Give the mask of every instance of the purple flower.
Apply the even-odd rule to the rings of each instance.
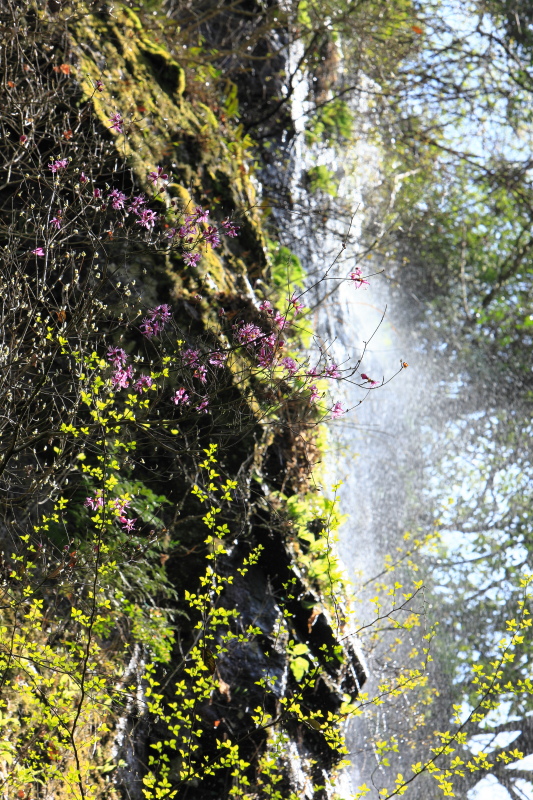
[[[147,316],[140,327],[142,333],[148,338],[158,334],[164,327],[171,318],[170,306],[167,304],[162,304],[149,311]]]
[[[198,231],[193,225],[186,224],[186,225],[180,227],[178,234],[180,238],[185,239],[188,243],[192,243],[193,237],[197,235]]]
[[[115,347],[109,349],[107,353],[107,359],[112,365],[116,367],[120,367],[124,366],[127,360],[127,355],[122,348]]]
[[[329,378],[338,379],[342,376],[341,375],[338,370],[337,366],[334,362],[328,367],[326,368],[325,373],[325,377]]]
[[[125,194],[116,189],[114,189],[109,193],[108,198],[112,201],[112,205],[113,209],[118,210],[123,209],[127,198]]]
[[[123,133],[123,126],[122,128],[124,122],[123,118],[120,113],[116,113],[110,117],[111,126],[111,130],[114,130],[119,133]]]
[[[169,176],[163,172],[163,168],[159,166],[157,169],[157,171],[149,173],[148,178],[154,185],[160,180],[167,180]]]
[[[193,377],[197,378],[204,384],[206,383],[207,379],[207,370],[205,366],[203,365],[198,365],[193,374]]]
[[[331,415],[333,419],[336,419],[340,417],[346,413],[345,409],[343,409],[341,404],[338,400],[334,405],[331,410]]]
[[[357,267],[354,272],[350,273],[350,278],[355,284],[356,288],[361,288],[364,284],[369,285],[368,281],[362,278],[362,272],[361,268]]]
[[[61,169],[65,169],[68,165],[68,159],[63,159],[57,160],[55,162],[48,164],[48,168],[52,171],[53,174],[57,173]]]
[[[95,85],[97,91],[102,92],[104,88],[104,85],[102,81],[100,80],[96,80]]]
[[[191,252],[187,252],[183,254],[183,259],[186,265],[196,267],[201,258],[201,254],[197,252],[195,253]]]
[[[84,506],[93,509],[91,510],[96,510],[104,506],[104,502],[100,492],[97,492],[94,497],[87,497],[84,503]]]
[[[304,307],[304,305],[299,302],[296,295],[294,294],[293,294],[290,300],[290,305],[293,307],[295,314],[299,314]]]
[[[290,357],[286,357],[280,361],[281,365],[286,369],[290,376],[294,376],[298,370],[298,366],[296,362]]]
[[[112,502],[112,508],[118,512],[118,515],[124,515],[126,508],[130,506],[130,500],[123,500],[119,498],[115,498]]]
[[[142,210],[142,206],[146,204],[147,200],[143,194],[133,197],[129,206],[128,211],[136,215],[140,214]]]
[[[272,315],[273,311],[271,303],[267,300],[265,300],[260,304],[259,308],[261,311],[265,311],[267,314]]]
[[[157,213],[152,210],[148,209],[143,209],[140,213],[137,223],[149,230],[153,229],[158,217]]]
[[[316,385],[314,384],[313,384],[309,387],[311,392],[310,397],[310,402],[314,403],[320,396],[320,392],[318,390]]]
[[[22,144],[24,144],[27,142],[28,138],[26,135],[22,134],[19,138],[19,142]]]
[[[125,369],[117,369],[115,373],[111,377],[112,387],[116,389],[129,388],[129,382],[133,375],[133,369],[131,365]]]
[[[279,312],[275,312],[274,317],[274,323],[278,326],[280,330],[284,330],[290,324],[285,315],[284,315]]]
[[[207,230],[202,234],[205,242],[210,244],[214,249],[220,245],[220,237],[217,230],[214,226],[208,226]]]
[[[122,526],[125,531],[129,533],[135,528],[135,524],[138,518],[129,519],[121,515],[118,519],[119,522]]]
[[[44,247],[38,247],[32,251],[32,255],[33,254],[37,256],[45,256],[45,252],[43,248]]]
[[[93,191],[93,197],[96,199],[98,199],[102,197],[102,192],[100,189],[96,188]]]
[[[189,396],[184,388],[181,388],[177,390],[171,400],[177,405],[190,405],[190,400]]]
[[[364,381],[370,383],[371,386],[373,386],[377,385],[378,382],[374,380],[372,380],[369,376],[364,373],[361,373],[361,377],[363,380]]]
[[[148,318],[145,318],[140,326],[140,331],[146,338],[150,339],[154,336],[158,335],[160,331],[160,325],[158,321],[154,321]]]
[[[203,223],[207,223],[209,215],[209,210],[205,210],[201,207],[196,207],[195,212],[196,223],[199,224]]]
[[[210,364],[216,367],[222,367],[225,363],[227,359],[227,353],[219,351],[215,351],[210,355],[208,360]]]
[[[272,333],[261,342],[261,346],[257,355],[258,364],[263,367],[268,367],[273,363],[276,346],[278,343],[276,334]]]
[[[314,378],[319,377],[320,374],[316,366],[311,368],[311,369],[307,371],[306,376]]]
[[[176,236],[177,230],[176,228],[170,228],[165,234],[166,237],[170,239],[172,239]]]
[[[233,238],[237,236],[240,229],[236,224],[228,218],[222,222],[222,226],[224,230],[224,234],[229,237]]]
[[[247,323],[238,328],[237,328],[235,336],[240,344],[250,344],[256,342],[258,338],[262,337],[264,335],[262,330],[257,326],[251,323]]]
[[[189,348],[183,352],[183,360],[187,366],[194,367],[198,364],[199,355],[199,351]]]
[[[50,221],[50,225],[54,226],[57,230],[61,229],[62,223],[62,211],[58,210],[55,217],[53,217]]]
[[[141,375],[139,379],[136,382],[133,387],[135,391],[136,391],[140,394],[151,387],[153,383],[153,381],[151,377],[145,375]]]
[[[208,398],[204,398],[201,403],[197,406],[195,410],[201,413],[208,413],[208,410],[209,402]]]
[[[88,182],[88,178],[87,177],[83,171],[81,171],[79,175],[78,179],[81,184],[84,184]]]

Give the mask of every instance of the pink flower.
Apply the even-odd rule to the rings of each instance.
[[[197,224],[207,223],[208,218],[209,214],[209,210],[205,209],[201,207],[196,207],[195,211],[195,215]]]
[[[196,228],[192,225],[187,224],[179,228],[178,234],[180,238],[185,239],[189,243],[193,243],[193,237],[198,233]]]
[[[214,351],[209,357],[209,363],[216,367],[222,367],[225,363],[227,359],[227,353],[219,351]]]
[[[102,92],[104,88],[104,85],[102,81],[100,80],[96,80],[95,85],[96,90],[100,92]]]
[[[169,176],[163,172],[163,168],[159,166],[157,169],[157,171],[149,173],[148,178],[154,185],[160,180],[167,180]]]
[[[135,528],[135,524],[138,518],[129,519],[123,516],[117,518],[124,530],[129,533]]]
[[[102,197],[102,192],[100,189],[96,188],[93,191],[93,197],[96,199],[98,199]]]
[[[135,391],[136,391],[140,394],[151,387],[153,383],[153,381],[151,377],[145,375],[141,375],[139,379],[136,382],[133,387]]]
[[[255,342],[264,335],[262,330],[257,326],[251,323],[243,324],[239,329],[236,325],[236,338],[240,344],[250,344]]]
[[[54,226],[57,230],[61,229],[62,223],[62,211],[58,210],[55,217],[53,217],[50,221],[50,225]]]
[[[122,128],[124,122],[123,117],[118,112],[110,117],[111,126],[111,130],[114,130],[119,133],[123,133],[123,126]]]
[[[354,272],[350,273],[350,278],[355,284],[356,288],[361,288],[364,284],[369,285],[368,281],[362,278],[362,272],[361,268],[357,267]]]
[[[187,252],[183,254],[183,259],[186,265],[196,267],[201,258],[201,254],[197,252],[195,253],[191,252]]]
[[[87,497],[84,503],[84,506],[93,509],[91,510],[96,510],[104,506],[104,502],[100,492],[97,492],[94,497]]]
[[[143,194],[133,197],[131,201],[129,208],[128,206],[128,211],[136,215],[139,215],[142,209],[142,206],[146,204],[147,201]]]
[[[116,389],[129,388],[129,382],[133,375],[133,369],[131,365],[125,369],[117,369],[115,373],[111,377],[112,387]]]
[[[25,144],[29,138],[24,134],[19,137],[19,141],[21,144]]]
[[[334,405],[331,410],[331,415],[333,419],[336,419],[340,417],[346,413],[345,409],[343,409],[341,404],[338,400]]]
[[[202,234],[205,242],[210,244],[214,249],[220,245],[220,237],[217,230],[214,226],[208,226],[207,230]]]
[[[32,251],[32,255],[33,254],[37,256],[45,256],[45,252],[43,248],[44,247],[38,247]]]
[[[172,316],[169,304],[161,304],[148,312],[149,318],[153,320],[158,320],[162,326],[166,325],[170,320]]]
[[[320,396],[320,392],[318,391],[317,386],[314,384],[309,387],[311,392],[310,397],[310,402],[314,403]]]
[[[222,226],[224,230],[224,234],[229,237],[233,238],[237,236],[240,229],[236,224],[228,218],[222,222]]]
[[[172,401],[177,405],[190,405],[190,400],[189,396],[184,388],[181,388],[176,391],[174,396],[172,397]]]
[[[126,199],[127,199],[125,194],[116,189],[114,189],[109,193],[108,198],[112,200],[112,205],[113,209],[118,210],[123,209],[125,204]]]
[[[80,172],[78,179],[81,184],[83,184],[87,183],[88,179],[84,172]]]
[[[308,370],[306,374],[309,378],[310,377],[314,378],[319,377],[320,374],[316,366]]]
[[[299,302],[296,295],[294,294],[293,294],[290,300],[290,305],[293,307],[295,314],[299,314],[304,307],[304,305]]]
[[[48,167],[52,172],[53,174],[57,173],[61,169],[65,169],[68,165],[68,159],[61,159],[49,164],[48,163]]]
[[[199,355],[199,351],[190,348],[185,350],[183,354],[183,360],[187,366],[194,367],[198,364]]]
[[[159,322],[152,320],[148,318],[145,318],[140,326],[140,331],[146,338],[150,339],[154,336],[158,335],[160,331],[160,327]]]
[[[198,365],[194,372],[192,376],[198,379],[204,384],[206,383],[207,379],[207,368],[203,365]]]
[[[286,369],[290,376],[294,376],[298,370],[298,366],[296,362],[290,357],[285,357],[287,358],[282,359],[280,363]]]
[[[370,383],[371,386],[373,386],[377,385],[378,382],[369,378],[369,376],[364,373],[361,373],[361,378],[366,382]]]
[[[272,315],[273,311],[271,303],[267,300],[265,300],[260,304],[259,308],[260,310],[265,312],[270,315]]]
[[[107,353],[107,359],[113,366],[118,367],[124,366],[127,360],[127,355],[122,348],[115,347],[109,349]]]
[[[125,509],[130,506],[130,500],[122,500],[119,498],[115,498],[112,502],[113,509],[117,511],[119,515],[124,515]]]
[[[209,402],[208,398],[204,398],[201,403],[194,409],[200,413],[208,413],[208,410]]]
[[[284,330],[290,324],[285,315],[284,315],[279,312],[275,312],[274,317],[274,323],[278,326],[280,330]]]
[[[138,224],[144,227],[149,230],[153,229],[158,217],[157,213],[152,210],[148,209],[143,209],[140,213],[136,224]]]
[[[330,378],[339,379],[341,376],[335,363],[332,363],[331,366],[327,367],[325,371],[325,377]]]

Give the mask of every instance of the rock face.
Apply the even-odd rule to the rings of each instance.
[[[187,654],[199,646],[214,685],[209,697],[195,708],[198,745],[208,765],[220,758],[221,747],[238,746],[247,788],[237,796],[256,799],[264,796],[269,752],[276,763],[276,796],[318,798],[330,795],[329,777],[340,757],[339,747],[326,728],[338,726],[346,696],[356,697],[365,679],[364,661],[355,640],[342,632],[331,616],[331,606],[298,562],[283,496],[272,492],[281,488],[286,497],[300,488],[286,466],[297,462],[298,438],[288,428],[302,410],[280,395],[277,414],[262,422],[265,389],[259,380],[243,380],[236,365],[221,388],[230,399],[228,412],[199,426],[191,437],[191,451],[200,452],[209,442],[218,441],[225,474],[235,478],[239,499],[227,516],[225,552],[217,559],[217,574],[223,588],[212,596],[212,609],[229,611],[226,624],[219,624],[211,647],[225,644],[216,659],[196,635],[194,607],[185,603],[186,593],[195,591],[208,563],[203,509],[190,492],[199,471],[185,451],[176,472],[158,476],[158,457],[145,442],[137,479],[149,481],[151,491],[165,496],[173,512],[163,511],[168,538],[178,544],[161,562],[174,593],[168,603],[176,621],[177,637],[170,662],[156,669],[163,707],[173,704],[172,677],[181,675]],[[42,12],[43,27],[34,26],[34,41],[53,24],[63,51],[63,75],[70,75],[64,89],[73,107],[90,110],[94,134],[102,140],[102,158],[112,175],[116,170],[131,190],[145,192],[162,216],[172,204],[209,206],[214,220],[234,216],[242,227],[238,240],[227,239],[219,250],[206,250],[201,267],[189,266],[168,251],[128,252],[127,276],[142,288],[136,290],[146,307],[168,301],[185,341],[229,342],[234,317],[250,324],[260,318],[258,290],[271,284],[269,255],[251,172],[252,142],[236,122],[228,122],[221,90],[206,90],[205,72],[190,63],[182,65],[163,37],[145,28],[140,17],[124,4],[77,6],[77,14],[62,18],[62,34],[56,32],[63,5],[58,3]],[[154,768],[151,747],[163,740],[168,765],[166,796],[222,799],[235,795],[235,765],[183,781],[183,755],[177,757],[164,718],[150,707],[150,689],[145,672],[150,650],[129,629],[122,638],[128,642],[118,689],[131,692],[125,706],[111,717],[109,735],[98,758],[106,762],[107,786],[98,796],[140,799],[147,797],[145,777]],[[147,175],[161,166],[173,175],[164,192],[157,192]],[[125,273],[124,254],[118,244],[108,257],[117,278]],[[110,120],[117,115],[124,121],[123,130],[114,130]],[[254,717],[258,708],[269,723],[258,724]],[[236,88],[229,81],[225,100]],[[115,230],[109,230],[106,241],[113,241]],[[253,97],[247,103],[250,117]]]

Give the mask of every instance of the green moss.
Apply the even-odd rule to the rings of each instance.
[[[232,213],[242,221],[242,238],[217,252],[208,251],[202,260],[199,271],[185,270],[180,259],[169,259],[166,269],[172,276],[176,292],[246,294],[249,290],[244,277],[262,277],[267,268],[266,241],[262,231],[260,217],[254,209],[256,197],[249,173],[251,140],[237,127],[222,123],[208,104],[197,98],[197,87],[194,79],[187,88],[185,71],[162,44],[155,41],[150,33],[144,30],[140,18],[129,8],[118,4],[107,17],[87,12],[74,27],[74,49],[78,58],[78,72],[84,101],[90,101],[101,124],[109,129],[118,153],[131,167],[137,182],[148,195],[154,192],[147,179],[148,173],[161,164],[171,167],[176,180],[169,185],[165,202],[168,206],[172,197],[177,198],[185,205],[209,204],[213,215],[221,207],[223,216]],[[119,112],[126,122],[124,134],[110,131],[110,115]],[[95,91],[96,80],[104,81],[104,92]],[[98,65],[104,62],[106,66],[103,72]]]

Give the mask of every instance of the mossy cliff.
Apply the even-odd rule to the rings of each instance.
[[[16,255],[9,269],[25,258],[25,279],[42,287],[31,311],[41,338],[23,332],[20,338],[20,394],[26,410],[52,374],[53,404],[36,406],[36,427],[21,444],[17,426],[10,436],[10,453],[23,453],[6,488],[2,525],[4,591],[10,598],[1,636],[15,630],[22,652],[14,667],[9,658],[1,664],[6,676],[5,712],[11,732],[0,759],[6,785],[19,797],[94,798],[321,798],[332,795],[331,775],[343,752],[340,728],[366,676],[356,642],[338,623],[344,600],[341,573],[334,573],[326,502],[305,493],[304,465],[317,418],[306,386],[293,388],[287,376],[260,368],[237,334],[248,325],[280,350],[297,347],[296,335],[282,342],[260,300],[284,301],[272,280],[263,213],[254,184],[254,149],[235,116],[235,85],[221,77],[198,47],[192,60],[180,64],[176,41],[124,4],[48,3],[45,9],[28,1],[10,12],[14,65],[7,79],[4,205],[15,208],[4,240]],[[169,247],[167,233],[176,218],[208,207],[214,226],[229,218],[241,227],[238,237],[226,236],[218,248],[201,245],[199,259],[187,266],[187,248]],[[159,224],[141,231],[124,205],[143,192]],[[207,375],[216,375],[209,408],[179,409],[178,392],[203,393]],[[141,313],[158,314],[162,328],[171,321],[175,335],[147,337]],[[42,681],[22,677],[29,627],[34,631],[31,659]],[[123,368],[128,361],[147,384],[133,392]],[[13,119],[26,108],[22,134]],[[44,346],[42,372],[34,348]],[[149,175],[159,170],[167,177],[163,184]],[[40,259],[50,259],[50,270],[42,272]],[[50,424],[42,420],[44,407],[50,408]],[[301,493],[302,507],[287,501]],[[5,285],[17,288],[8,270]]]

